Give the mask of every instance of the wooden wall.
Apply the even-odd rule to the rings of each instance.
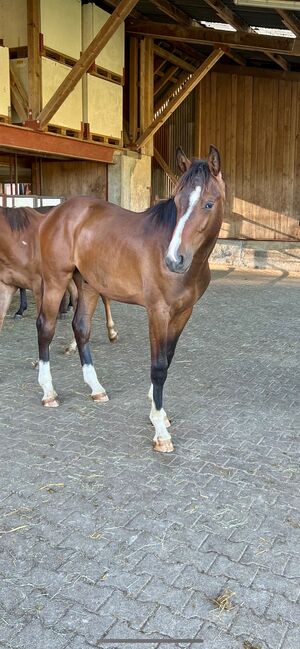
[[[214,143],[220,149],[227,188],[227,205],[225,222],[221,232],[221,237],[230,238],[293,240],[300,237],[300,82],[281,80],[277,78],[232,75],[213,71],[201,81],[198,97],[200,113],[199,118],[199,150],[201,157],[206,156],[210,143]]]
[[[48,196],[61,196],[65,198],[76,195],[87,194],[91,194],[106,199],[107,195],[107,164],[98,162],[75,160],[73,161],[41,160],[41,194]]]

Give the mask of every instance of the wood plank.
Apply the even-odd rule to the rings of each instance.
[[[178,23],[184,24],[189,26],[195,24],[194,19],[187,14],[181,9],[177,7],[172,3],[167,0],[151,0],[152,4],[154,4],[161,12],[165,14],[173,20]]]
[[[52,154],[69,158],[75,158],[100,161],[108,163],[113,163],[114,147],[93,142],[89,142],[54,134],[37,131],[19,126],[11,125],[0,123],[0,137],[1,145],[12,150],[16,150],[20,149],[26,151],[41,153]]]
[[[178,67],[174,66],[171,66],[160,80],[155,84],[154,89],[154,97],[161,91],[164,86],[168,81],[172,81],[173,75],[178,71]]]
[[[183,59],[175,55],[164,48],[161,47],[155,44],[154,46],[154,50],[155,54],[177,66],[184,70],[191,72],[195,71],[195,66],[187,62]]]
[[[28,117],[28,99],[27,94],[23,86],[18,78],[15,74],[12,68],[10,68],[10,83],[11,97],[12,103],[21,121],[25,121]]]
[[[163,40],[201,44],[209,44],[215,47],[227,46],[234,48],[252,51],[273,52],[280,54],[288,54],[292,56],[300,56],[300,38],[293,39],[284,37],[267,36],[254,33],[217,31],[211,29],[153,22],[149,21],[145,22],[129,20],[127,31],[129,34],[159,38]]]
[[[225,53],[219,49],[213,51],[194,73],[184,86],[180,93],[171,100],[168,105],[159,116],[156,117],[145,131],[141,135],[135,143],[135,148],[138,149],[145,144],[148,140],[152,138],[154,134],[176,109],[201,80],[221,57]]]
[[[130,142],[134,142],[137,138],[138,118],[138,39],[134,37],[130,37],[130,52],[129,75],[129,138]]]
[[[27,118],[35,120],[39,114],[42,105],[41,88],[41,68],[40,45],[40,0],[27,0],[27,27],[28,49],[28,101],[29,113],[25,119]]]
[[[153,100],[154,96],[153,79],[153,39],[145,38],[140,41],[140,132],[144,132],[151,123],[153,119]],[[153,155],[153,137],[149,137],[147,142],[145,142],[142,148],[142,152],[148,155]]]
[[[83,53],[72,69],[43,109],[36,118],[40,129],[46,128],[45,127],[73,89],[82,77],[87,71],[118,28],[138,2],[138,0],[121,0],[117,7]],[[37,0],[27,0],[30,2],[37,2]]]

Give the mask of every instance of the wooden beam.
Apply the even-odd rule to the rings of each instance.
[[[240,67],[221,63],[216,65],[215,71],[222,73],[241,76],[247,76],[264,78],[268,78],[280,80],[291,81],[300,81],[300,71],[286,71],[279,69],[261,68],[252,66],[244,67]]]
[[[114,147],[94,142],[79,140],[72,138],[40,131],[36,131],[20,126],[11,125],[0,123],[0,136],[1,146],[14,150],[18,150],[27,151],[31,153],[56,155],[61,157],[100,161],[108,163],[113,163]]]
[[[172,80],[173,74],[177,72],[178,68],[179,67],[173,66],[171,66],[160,80],[155,84],[154,91],[154,96],[160,92],[163,87],[167,82]]]
[[[154,83],[153,76],[153,40],[145,37],[140,43],[140,132],[143,132],[151,123],[153,119],[153,99],[154,95],[153,88]],[[142,152],[148,155],[153,155],[153,138],[149,137],[143,148]]]
[[[154,45],[154,53],[161,57],[162,58],[176,65],[182,69],[192,72],[195,70],[195,66],[187,62],[183,59],[175,55],[164,48],[161,47],[157,45]]]
[[[131,36],[130,41],[130,51],[129,74],[129,141],[133,142],[137,139],[138,117],[138,39]]]
[[[242,18],[236,14],[220,0],[204,0],[207,5],[214,9],[217,14],[225,23],[229,24],[233,27],[238,31],[242,31],[247,32],[252,31],[250,27],[246,21]]]
[[[285,10],[277,9],[277,12],[280,16],[285,26],[293,32],[296,36],[300,36],[300,21],[296,16],[296,15],[292,13]]]
[[[121,24],[130,13],[133,8],[137,4],[138,0],[121,0],[119,4],[103,26],[75,64],[67,76],[47,103],[37,118],[38,125],[40,129],[44,129],[52,117],[57,111],[84,74],[90,67],[97,57]],[[27,0],[31,1],[37,2],[37,0]]]
[[[220,0],[204,0],[206,4],[213,8],[219,17],[225,22],[233,27],[238,31],[250,33],[255,33],[249,24],[242,18],[229,8]],[[272,60],[283,69],[288,71],[289,67],[288,62],[282,57],[278,55],[266,52],[266,56]]]
[[[27,27],[28,49],[28,104],[29,112],[25,119],[29,118],[35,120],[39,114],[41,107],[42,98],[41,95],[41,68],[40,45],[40,0],[27,0]]]
[[[10,70],[10,79],[11,101],[13,106],[22,122],[26,121],[28,117],[28,99],[27,94],[22,84],[18,78],[15,74],[12,68]]]
[[[168,177],[173,184],[175,186],[177,182],[177,178],[173,173],[171,169],[164,159],[155,147],[154,150],[154,157],[155,159]]]
[[[209,44],[216,47],[221,47],[225,49],[229,47],[245,50],[254,51],[267,51],[294,56],[300,56],[300,38],[292,39],[290,38],[269,36],[253,33],[219,31],[206,28],[193,27],[189,27],[178,25],[158,23],[149,21],[145,22],[138,22],[129,20],[127,32],[133,35],[147,36],[157,39],[162,39],[166,41],[186,42],[200,44]]]
[[[165,14],[176,22],[182,24],[189,26],[195,25],[195,24],[199,23],[192,18],[182,10],[177,7],[172,3],[167,0],[151,0],[154,5],[163,13]]]
[[[211,69],[224,53],[222,49],[218,49],[213,51],[194,73],[184,86],[180,93],[171,99],[167,107],[161,112],[159,116],[155,118],[145,131],[138,139],[135,144],[135,148],[139,149],[152,138],[162,125],[170,116],[203,78]]]

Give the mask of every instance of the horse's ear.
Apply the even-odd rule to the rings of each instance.
[[[210,145],[209,153],[208,158],[208,162],[209,168],[211,172],[214,176],[218,176],[220,172],[221,168],[220,155],[218,150],[214,145]]]
[[[184,173],[189,169],[191,165],[191,161],[188,159],[183,150],[180,146],[176,150],[176,158],[178,166],[182,173]]]

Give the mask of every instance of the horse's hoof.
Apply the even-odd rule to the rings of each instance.
[[[111,343],[117,342],[118,338],[118,334],[116,331],[115,334],[111,334],[109,335],[109,339]]]
[[[43,399],[42,402],[43,406],[53,408],[55,408],[59,406],[59,403],[57,399],[55,398],[50,398],[46,399]]]
[[[153,442],[153,450],[164,453],[169,453],[175,450],[172,442],[171,439],[157,439],[157,440]]]
[[[16,313],[13,317],[14,320],[17,320],[22,319],[23,315],[18,313]]]
[[[109,399],[108,394],[107,396],[106,392],[101,392],[103,393],[94,394],[96,395],[91,395],[93,401],[98,403],[99,402],[107,402]]]

